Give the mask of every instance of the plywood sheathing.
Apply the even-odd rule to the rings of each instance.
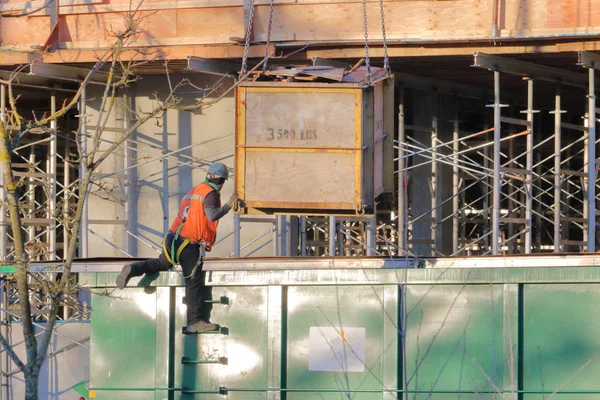
[[[596,12],[600,0],[528,0],[500,2],[499,19],[500,38],[490,42],[494,0],[470,0],[436,1],[427,0],[405,1],[385,0],[384,6],[387,37],[391,46],[421,45],[430,52],[434,42],[442,55],[464,54],[482,49],[479,43],[492,46],[505,45],[509,41],[535,40],[530,47],[516,46],[514,50],[507,48],[507,53],[525,51],[535,52],[546,43],[541,38],[551,38],[554,42],[567,40],[583,40],[573,36],[600,33],[600,13]],[[147,18],[141,22],[141,34],[133,46],[165,48],[205,45],[231,45],[230,37],[244,37],[244,13],[241,0],[197,0],[168,1],[148,0],[141,5],[141,15]],[[275,1],[271,39],[274,43],[281,42],[311,43],[311,49],[320,45],[335,46],[339,50],[354,43],[358,44],[364,40],[362,3],[357,0],[342,2],[320,0]],[[111,45],[110,30],[116,31],[122,24],[122,12],[129,7],[129,0],[110,0],[85,4],[80,0],[60,0],[59,48],[80,51],[97,50]],[[51,32],[49,11],[45,9],[32,17],[12,19],[0,19],[0,40],[3,46],[30,51],[46,42]],[[269,10],[268,1],[260,0],[255,12],[254,41],[266,42]],[[379,1],[368,1],[369,40],[376,41],[382,39]],[[0,4],[1,10],[15,9],[30,10],[42,2],[11,2]],[[402,49],[392,49],[397,56],[418,55],[419,47],[406,51]],[[79,61],[64,53],[69,62]],[[548,51],[562,51],[559,45]],[[478,42],[469,49],[468,43]],[[82,62],[90,60],[81,56]],[[0,54],[0,63],[5,63]],[[587,50],[596,49],[594,45]]]
[[[15,48],[22,44],[43,44],[50,33],[50,17],[42,18],[0,18],[0,43],[2,47],[8,49]]]
[[[149,11],[140,13],[141,20],[139,37],[129,45],[133,46],[167,46],[209,44],[231,44],[230,36],[243,36],[243,10],[235,8],[202,8],[204,9],[170,10],[164,10],[158,13]],[[123,28],[123,16],[119,13],[68,15],[62,18],[60,28],[60,47],[70,49],[82,49],[105,48],[112,44],[111,33]]]
[[[563,0],[559,1],[548,1],[547,23],[550,28],[571,28],[576,27],[585,28],[589,28],[600,25],[600,0]],[[591,28],[589,31],[594,32]]]

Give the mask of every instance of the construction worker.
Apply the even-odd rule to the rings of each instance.
[[[233,194],[225,205],[221,207],[220,192],[229,175],[227,167],[221,163],[214,163],[208,169],[206,179],[200,184],[189,191],[182,200],[179,212],[163,242],[163,250],[158,258],[134,263],[124,266],[116,281],[117,287],[123,290],[130,278],[169,270],[179,262],[185,278],[185,302],[187,306],[187,332],[198,332],[209,331],[218,329],[218,325],[211,323],[208,308],[203,306],[205,295],[205,274],[202,270],[203,260],[206,251],[210,251],[215,242],[219,220],[229,212],[237,198],[237,194]]]

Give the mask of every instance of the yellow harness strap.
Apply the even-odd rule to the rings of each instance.
[[[168,250],[167,251],[166,238],[163,241],[163,252],[170,263],[174,265],[178,263],[180,255],[184,249],[190,242],[187,238],[182,243],[178,248],[175,256],[175,260],[173,260]],[[173,241],[175,240],[174,238]]]

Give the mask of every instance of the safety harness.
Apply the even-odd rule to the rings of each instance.
[[[180,255],[185,248],[190,242],[190,240],[186,239],[180,244],[175,252],[175,243],[179,237],[179,235],[187,219],[191,202],[183,209],[182,217],[182,221],[181,223],[174,233],[170,248],[170,253],[167,249],[167,234],[163,241],[163,251],[168,261],[175,267],[179,262]],[[205,253],[205,243],[198,243],[199,247],[199,257],[190,275],[184,277],[186,280],[194,276],[198,268],[202,264]],[[205,183],[209,185],[219,193],[220,193],[219,186],[205,179]],[[186,195],[183,199],[191,200],[195,195]],[[205,199],[197,199],[202,201]]]

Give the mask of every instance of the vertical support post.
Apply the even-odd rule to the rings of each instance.
[[[500,204],[501,182],[500,172],[501,134],[501,119],[500,88],[500,74],[498,71],[494,71],[494,133],[493,160],[494,168],[493,183],[492,230],[492,255],[498,255],[498,239],[500,236],[499,226],[500,214]]]
[[[482,216],[486,223],[483,228],[483,232],[485,236],[483,243],[485,243],[486,251],[490,249],[492,240],[488,234],[491,228],[492,222],[491,201],[493,194],[491,189],[492,185],[492,178],[485,176],[481,186],[483,193],[485,193],[483,200],[483,211]],[[490,161],[492,158],[492,150],[488,145],[484,149],[484,158],[483,163],[485,170],[490,170]],[[489,139],[489,135],[486,134],[486,143]]]
[[[329,256],[332,257],[336,255],[336,224],[337,226],[336,217],[334,216],[330,216],[329,219]]]
[[[79,196],[87,196],[87,188],[82,187],[81,183],[86,170],[87,160],[87,111],[86,103],[87,99],[86,94],[86,88],[83,86],[80,98],[80,137],[81,141],[80,143],[81,159],[79,169],[80,191]],[[84,202],[81,219],[80,228],[79,258],[88,258],[88,212],[87,197]]]
[[[569,231],[570,227],[570,223],[566,218],[562,221],[561,232],[561,240],[566,241],[570,239]],[[572,203],[572,200],[570,196],[565,196],[564,201],[561,205],[565,217],[569,216],[571,212],[570,208]],[[571,170],[573,169],[573,163],[572,152],[571,148],[567,148],[565,156],[567,161],[566,165],[566,169]],[[565,251],[568,247],[561,244],[561,251]],[[562,173],[560,178],[563,178]]]
[[[4,176],[1,165],[0,168],[0,199],[1,203],[0,208],[0,256],[1,260],[6,260],[7,254],[7,223],[5,202],[6,198]],[[6,85],[0,85],[0,119],[5,125],[7,121],[6,114]]]
[[[57,185],[57,120],[51,120],[50,125],[51,133],[49,163],[50,196],[48,204],[49,204],[49,216],[50,222],[48,239],[49,243],[49,260],[56,260],[56,207]],[[51,96],[51,104],[50,111],[52,115],[56,112],[56,95],[55,91],[52,91]]]
[[[274,215],[273,218],[272,238],[273,250],[273,256],[279,256],[280,254],[279,231],[279,223],[278,219],[276,215]]]
[[[300,239],[300,225],[299,216],[289,216],[288,227],[288,236],[289,240],[288,241],[287,252],[288,256],[293,257],[298,257],[300,254]]]
[[[33,219],[35,215],[36,206],[35,197],[36,186],[33,179],[29,177],[29,182],[30,182],[27,186],[27,196],[29,208],[29,211],[27,212],[28,218]],[[35,242],[35,225],[30,223],[29,227],[27,229],[28,234],[27,241],[32,244]],[[31,170],[33,170],[36,163],[35,148],[34,144],[30,148],[29,162]],[[34,256],[36,249],[33,245],[32,248],[31,260],[39,260],[39,256]]]
[[[307,243],[306,222],[306,216],[300,216],[300,221],[301,241],[300,239],[301,244],[300,255],[304,257],[305,256],[307,255]]]
[[[366,242],[367,246],[367,250],[366,255],[369,256],[374,256],[377,254],[376,249],[376,233],[377,227],[376,214],[374,211],[375,215],[369,218],[368,223]]]
[[[280,251],[278,255],[283,256],[289,256],[290,254],[288,250],[289,244],[289,221],[285,215],[280,216],[279,235],[280,239],[279,243],[280,247]]]
[[[437,157],[437,150],[433,150],[431,158],[431,170],[432,174],[431,183],[431,230],[431,237],[432,243],[431,252],[431,256],[437,256],[439,251],[438,234],[438,229],[440,218],[440,210],[438,209],[439,193],[438,185],[440,184],[439,177],[439,171]],[[434,148],[437,146],[438,127],[438,118],[434,116],[432,120],[431,141],[431,147]]]
[[[234,219],[234,257],[239,258],[241,255],[241,229],[240,216],[238,213],[234,213],[233,217]]]
[[[458,194],[460,189],[459,170],[458,166],[459,160],[458,151],[459,153],[459,122],[456,118],[453,124],[453,184],[452,195],[454,196],[452,202],[453,211],[452,250],[451,254],[455,253],[459,248],[459,228],[460,224],[459,205],[459,198]]]
[[[338,253],[336,253],[340,256],[344,256],[344,243],[346,239],[345,233],[349,233],[348,232],[344,232],[344,221],[342,220],[337,220],[336,223],[337,248]],[[352,244],[352,240],[348,239],[349,244]]]
[[[583,193],[583,218],[587,221],[583,223],[583,239],[587,246],[587,242],[589,223],[589,208],[588,203],[589,199],[587,195],[588,191],[588,181],[586,177],[580,177],[581,185]],[[584,144],[584,151],[583,155],[584,163],[583,169],[587,176],[588,171],[587,167],[589,162],[589,155],[588,151],[589,143],[588,137],[589,127],[589,115],[586,111],[584,118],[584,125],[585,129],[584,136],[585,137]],[[580,247],[580,251],[583,252],[583,247]]]
[[[404,169],[406,164],[404,159],[405,155],[405,151],[402,149],[406,141],[404,121],[404,88],[401,86],[399,93],[398,120],[398,189],[398,200],[397,198],[398,206],[397,226],[398,236],[398,255],[402,256],[407,254],[406,206],[406,186],[407,188],[406,175]]]
[[[71,194],[70,187],[71,182],[70,181],[71,166],[70,161],[70,147],[67,141],[65,145],[64,162],[64,172],[63,183],[64,187],[63,192],[63,216],[64,220],[63,225],[63,259],[66,259],[67,255],[66,253],[69,246],[69,237],[70,227],[67,216],[68,218],[70,211],[70,206],[69,208]]]
[[[534,130],[533,109],[533,97],[534,81],[530,78],[527,82],[528,86],[527,109],[527,117],[529,133],[526,137],[527,142],[526,147],[526,165],[527,175],[525,184],[526,194],[526,214],[525,253],[530,254],[532,250],[532,204],[533,194],[532,190],[533,184],[533,134]]]
[[[515,205],[516,203],[513,198],[514,194],[515,196],[514,186],[509,184],[507,188],[508,192],[507,201],[508,205],[507,210],[508,212],[507,217],[514,217],[513,212],[515,209]],[[505,243],[507,247],[507,254],[513,254],[515,247],[514,243],[514,239],[509,241],[508,239],[513,237],[514,231],[514,223],[508,221],[507,226],[507,240]],[[514,140],[509,140],[508,143],[509,148],[508,152],[509,162],[508,166],[513,168],[514,164]]]
[[[596,166],[595,144],[596,138],[595,129],[596,123],[595,119],[596,111],[595,86],[595,69],[590,67],[588,71],[589,77],[588,112],[588,133],[586,143],[586,148],[587,161],[585,165],[585,170],[587,177],[587,206],[588,210],[587,215],[588,222],[587,223],[587,252],[595,252],[596,212],[595,190]]]
[[[562,251],[561,238],[561,185],[561,104],[561,91],[560,84],[557,84],[555,97],[554,124],[554,253],[559,253]]]

